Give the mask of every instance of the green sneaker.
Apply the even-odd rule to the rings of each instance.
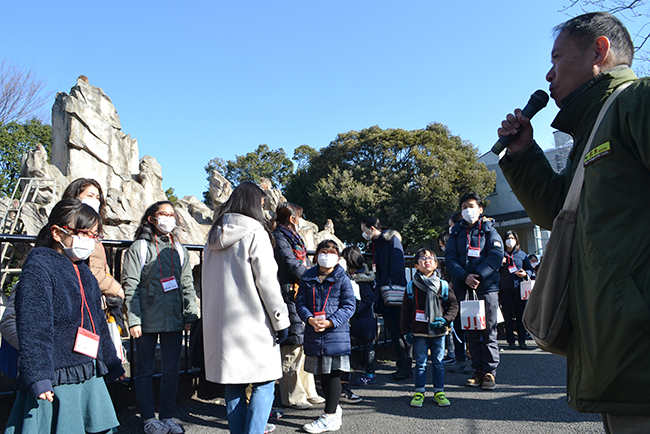
[[[410,406],[415,407],[422,407],[424,400],[424,394],[420,393],[421,392],[416,392],[413,397],[410,403]]]
[[[449,406],[450,402],[446,397],[444,392],[439,392],[434,395],[434,399],[438,406],[444,407],[445,406]]]

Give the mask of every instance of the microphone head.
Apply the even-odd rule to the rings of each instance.
[[[527,105],[533,105],[535,109],[534,111],[535,113],[540,110],[546,106],[549,100],[549,95],[545,91],[540,89],[536,91],[532,94],[530,99]]]

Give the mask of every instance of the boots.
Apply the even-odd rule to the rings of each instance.
[[[411,368],[412,363],[412,359],[409,357],[406,357],[397,359],[397,364],[398,370],[394,373],[393,378],[398,381],[400,380],[407,379],[413,377],[412,366]]]

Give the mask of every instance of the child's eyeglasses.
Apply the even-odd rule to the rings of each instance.
[[[162,216],[166,217],[170,217],[175,218],[176,216],[176,214],[174,213],[162,212],[158,212],[154,214],[154,217],[162,217]]]
[[[66,226],[62,226],[61,228],[63,232],[70,236],[75,235],[81,235],[87,238],[91,238],[98,242],[102,241],[104,237],[98,233],[93,233],[92,231],[85,229],[80,229],[70,228]],[[73,233],[69,233],[69,231]]]
[[[418,261],[425,262],[429,260],[433,262],[435,261],[435,258],[432,256],[423,256],[418,258]]]

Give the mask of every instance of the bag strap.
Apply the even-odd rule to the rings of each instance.
[[[413,300],[414,296],[413,291],[413,281],[409,281],[406,286],[406,292],[410,300]]]
[[[574,212],[577,210],[578,202],[584,181],[584,161],[585,157],[590,150],[595,134],[603,119],[607,111],[613,102],[623,90],[629,86],[632,82],[628,82],[617,87],[613,93],[609,96],[599,113],[587,143],[584,148],[582,155],[578,161],[578,166],[576,170],[563,206],[563,210]]]
[[[148,254],[147,241],[144,239],[140,239],[140,250],[141,272],[146,263],[147,255]],[[183,248],[181,244],[177,243],[173,243],[174,247],[179,255],[181,268],[183,267],[185,258]]]

